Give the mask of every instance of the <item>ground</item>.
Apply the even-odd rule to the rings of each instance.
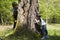
[[[3,25],[5,26],[0,25],[0,38],[2,39],[5,37],[7,37],[7,38],[3,39],[5,40],[32,40],[30,39],[28,39],[24,36],[26,35],[22,35],[21,37],[18,36],[17,38],[16,36],[14,37],[15,36],[9,37],[8,38],[7,36],[11,34],[12,34],[13,29],[12,31],[13,26],[11,25],[7,25],[9,26]],[[47,40],[60,40],[60,24],[47,24],[47,26],[49,37]],[[32,38],[34,40],[38,40],[37,39],[39,40],[41,38],[39,37],[40,38],[34,37],[34,39]]]
[[[47,40],[60,40],[60,24],[47,24],[47,26],[49,37]]]
[[[0,37],[7,35],[6,34],[11,32],[13,27],[13,25],[0,25]]]

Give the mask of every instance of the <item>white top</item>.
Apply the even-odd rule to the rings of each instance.
[[[46,25],[45,21],[41,18],[41,25]],[[35,20],[39,25],[40,23],[40,21],[36,19]]]
[[[41,25],[46,25],[45,21],[41,18]]]

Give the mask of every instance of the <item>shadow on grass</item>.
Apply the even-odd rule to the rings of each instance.
[[[54,30],[53,31],[54,34],[51,36],[50,34],[49,37],[47,40],[60,40],[60,34],[59,36],[55,33],[60,33],[58,31]],[[52,34],[52,32],[49,33]]]
[[[28,33],[23,33],[19,35],[14,34],[4,38],[3,40],[40,40],[40,35],[36,33],[30,33],[32,32]]]
[[[41,38],[39,34],[30,32],[25,32],[21,33],[13,34],[1,39],[0,40],[41,40]],[[51,36],[50,34],[49,37],[47,40],[60,40],[60,36],[58,36],[56,35],[56,31],[54,31],[54,35]],[[19,35],[18,36],[18,34],[19,34]]]
[[[12,35],[10,36],[9,36],[3,39],[4,40],[41,40],[41,38],[38,34],[38,36],[35,35],[31,36],[21,35],[23,36],[16,36]],[[50,37],[46,40],[60,40],[60,36],[55,36],[57,35],[53,36],[48,36]]]
[[[58,36],[54,35],[56,36],[48,36],[50,37],[46,40],[60,40],[60,36]]]

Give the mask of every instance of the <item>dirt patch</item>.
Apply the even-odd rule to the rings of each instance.
[[[13,28],[13,25],[0,25],[0,31],[8,30]]]

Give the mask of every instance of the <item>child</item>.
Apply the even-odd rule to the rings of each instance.
[[[44,40],[42,39],[48,38],[48,32],[46,28],[46,24],[44,20],[41,18],[40,17],[41,21],[42,29],[42,33],[44,34],[42,38],[40,39]]]
[[[13,30],[15,28],[17,20],[18,10],[17,11],[18,7],[18,4],[15,2],[13,2],[12,4],[13,10],[12,8],[13,13],[14,23]]]
[[[46,27],[46,24],[42,18],[40,17],[42,16],[37,16],[35,20],[36,21],[35,25],[36,29],[41,35],[41,40],[46,40],[44,39],[49,36],[47,36],[48,34]]]
[[[42,32],[41,21],[39,16],[37,16],[35,20],[35,27],[37,31],[41,34],[41,38],[42,38],[44,34]]]

